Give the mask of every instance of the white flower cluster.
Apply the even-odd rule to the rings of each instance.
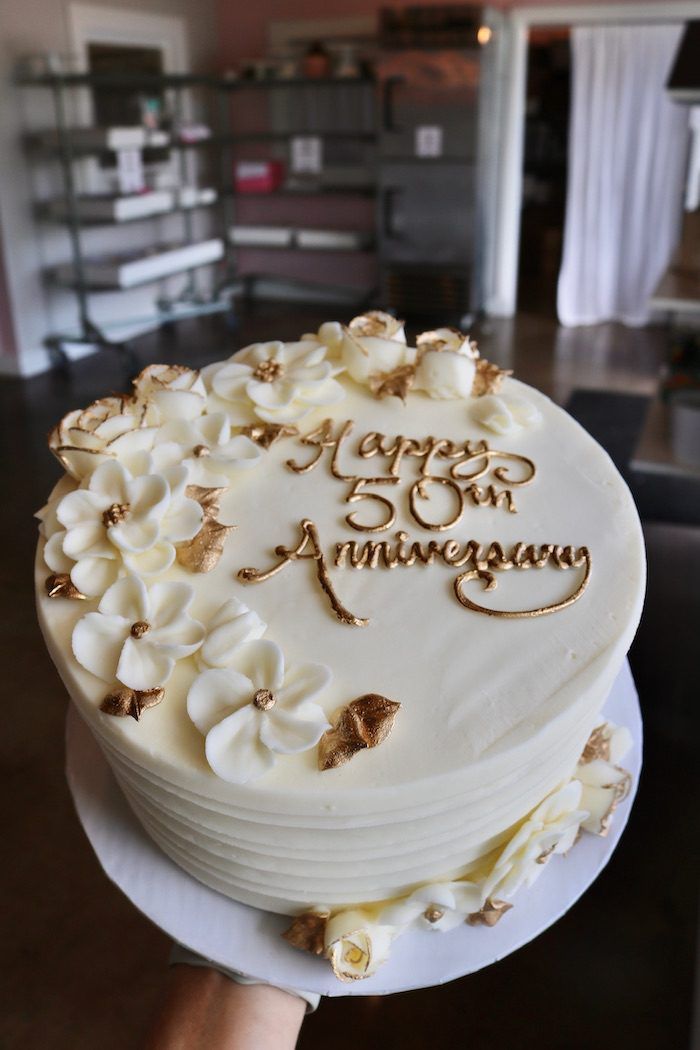
[[[403,323],[380,311],[374,311],[353,319],[343,333],[338,345],[340,358],[348,373],[358,383],[368,385],[377,377],[389,375],[400,369],[411,369],[411,389],[422,391],[431,397],[441,399],[467,398],[471,396],[479,354],[475,343],[467,336],[454,329],[444,328],[424,333],[418,337],[416,347],[408,346]]]
[[[379,908],[359,908],[337,913],[328,919],[324,933],[324,952],[339,979],[349,981],[371,976],[388,957],[392,941],[411,928],[422,928],[440,932],[450,931],[462,923],[492,925],[512,906],[509,902],[521,887],[532,885],[554,855],[568,853],[583,829],[603,836],[607,831],[611,815],[627,787],[630,776],[617,764],[631,744],[631,736],[626,729],[605,722],[597,731],[605,741],[608,757],[581,761],[570,780],[543,800],[516,829],[489,864],[469,878],[422,885],[406,897]],[[327,914],[327,909],[319,908],[318,913]]]
[[[327,360],[341,327],[331,324],[295,343],[265,343],[248,346],[233,359],[200,372],[179,366],[151,365],[139,373],[131,395],[108,397],[68,414],[51,432],[48,444],[78,488],[51,503],[39,513],[46,542],[45,561],[53,573],[68,574],[74,587],[87,598],[98,598],[126,572],[150,578],[164,573],[173,563],[178,545],[191,542],[203,525],[203,509],[187,492],[189,485],[201,488],[228,488],[239,473],[256,465],[262,457],[262,449],[238,429],[243,425],[259,422],[290,422],[321,406],[332,404],[344,398],[344,390],[334,377],[342,368]]]
[[[243,351],[240,359],[208,370],[209,390],[199,372],[177,366],[149,365],[135,381],[132,396],[108,397],[67,415],[52,432],[48,442],[74,484],[39,513],[46,564],[53,573],[65,576],[80,595],[100,602],[76,623],[72,638],[73,654],[80,665],[103,681],[141,694],[163,689],[178,661],[196,654],[201,672],[194,682],[187,709],[206,739],[206,752],[213,770],[230,781],[243,783],[271,768],[275,754],[291,754],[314,746],[329,725],[322,710],[310,701],[331,678],[328,669],[317,664],[286,669],[282,652],[273,642],[260,640],[267,626],[235,598],[224,604],[205,626],[188,613],[195,594],[188,583],[159,580],[174,565],[180,546],[188,544],[207,526],[206,491],[230,488],[239,473],[256,465],[263,455],[261,448],[237,429],[243,419],[288,420],[344,396],[319,335],[295,344],[258,344]],[[230,377],[238,372],[249,376],[249,392],[236,391]],[[246,398],[251,415],[239,410]]]
[[[235,597],[223,604],[211,620],[198,657],[201,672],[191,685],[187,699],[188,715],[205,738],[205,753],[210,766],[217,775],[230,783],[243,784],[260,777],[275,765],[277,755],[296,754],[313,748],[330,725],[321,707],[313,701],[332,679],[330,669],[324,665],[311,663],[287,668],[282,650],[273,641],[261,639],[268,626],[259,617]]]

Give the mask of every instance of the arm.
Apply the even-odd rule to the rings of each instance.
[[[293,1050],[305,1012],[306,1002],[297,996],[268,985],[258,984],[244,985],[234,982],[215,969],[181,964],[172,967],[165,1000],[153,1023],[144,1045],[144,1050]]]

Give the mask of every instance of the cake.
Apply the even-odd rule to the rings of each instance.
[[[341,980],[373,973],[400,932],[416,922],[444,932],[459,922],[492,924],[506,914],[518,889],[541,873],[551,856],[571,848],[581,830],[603,834],[630,778],[619,763],[630,742],[628,731],[605,721],[601,711],[638,625],[646,578],[640,524],[629,491],[605,451],[560,407],[484,359],[471,338],[447,327],[424,333],[409,346],[401,322],[374,311],[343,326],[333,321],[294,342],[259,342],[200,372],[177,366],[151,365],[138,376],[129,395],[108,397],[70,413],[50,433],[49,445],[66,470],[42,511],[36,566],[38,614],[49,651],[76,707],[96,737],[133,811],[154,841],[191,876],[239,902],[291,916],[290,944],[327,956]]]

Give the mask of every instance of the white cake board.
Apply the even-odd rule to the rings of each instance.
[[[605,839],[586,833],[566,857],[554,856],[534,886],[520,890],[513,899],[515,907],[494,927],[462,925],[447,933],[418,929],[407,932],[395,941],[390,959],[371,978],[349,983],[337,981],[326,961],[291,948],[279,935],[289,924],[289,918],[264,912],[235,902],[201,884],[178,867],[148,837],[127,804],[93,736],[71,705],[67,721],[67,777],[79,817],[104,871],[141,912],[173,938],[198,953],[225,966],[273,984],[295,987],[328,995],[381,995],[441,984],[476,971],[495,962],[529,942],[560,918],[592,883],[611,857],[628,819],[641,767],[642,727],[638,699],[628,663],[624,664],[604,708],[607,719],[630,728],[635,745],[623,762],[633,775],[632,790],[616,811],[609,834]]]

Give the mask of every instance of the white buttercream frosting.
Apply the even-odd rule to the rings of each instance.
[[[367,384],[373,375],[391,372],[400,367],[414,363],[416,354],[415,349],[407,346],[403,323],[389,315],[376,310],[366,315],[359,316],[353,319],[344,331],[340,351],[342,361],[352,379],[359,383]]]
[[[381,911],[379,919],[384,924],[405,928],[413,924],[439,932],[447,932],[464,922],[469,915],[478,911],[484,902],[480,884],[467,880],[447,882],[436,882],[419,887],[410,896],[392,903]]]
[[[88,477],[104,462],[117,459],[123,462],[135,453],[151,450],[157,427],[145,425],[146,406],[127,396],[102,398],[84,410],[79,409],[68,413],[49,434],[49,445],[70,476],[81,482]]]
[[[572,780],[562,788],[550,795],[537,807],[507,844],[497,860],[491,872],[482,885],[482,899],[504,898],[509,900],[523,884],[530,886],[538,878],[551,855],[565,853],[572,847],[578,833],[579,826],[588,814],[581,806],[582,785],[578,780]]]
[[[100,465],[90,477],[87,487],[68,492],[56,507],[55,515],[62,528],[52,535],[45,551],[46,563],[56,572],[64,571],[65,557],[71,561],[70,575],[75,586],[86,596],[99,596],[115,581],[123,568],[143,576],[161,575],[174,563],[175,544],[189,540],[200,530],[203,514],[201,505],[184,494],[189,475],[185,467],[173,467],[161,474],[133,477],[121,463],[110,460]]]
[[[177,661],[193,654],[201,645],[204,634],[203,626],[187,614],[194,595],[192,587],[184,583],[155,583],[149,588],[136,576],[130,575],[119,580],[105,592],[96,611],[87,613],[75,626],[72,637],[72,649],[78,663],[97,677],[108,682],[117,681],[134,690],[148,690],[165,685],[171,675]]]
[[[445,349],[440,351],[427,350],[421,354],[416,370],[415,389],[423,391],[433,398],[440,399],[470,398],[476,370],[475,360],[470,356],[461,352]]]
[[[629,788],[629,775],[620,765],[633,743],[628,728],[605,722],[600,728],[600,736],[607,751],[607,757],[596,757],[589,761],[582,761],[578,764],[574,775],[582,786],[581,804],[588,811],[586,819],[582,823],[583,829],[598,835],[607,835],[610,820],[619,801],[626,795]]]
[[[236,651],[244,642],[260,639],[265,633],[267,626],[258,615],[239,599],[234,597],[224,602],[206,624],[206,633],[201,649],[198,654],[200,668],[222,668],[230,666]]]
[[[189,690],[187,708],[189,716],[206,739],[206,757],[214,772],[228,782],[244,784],[261,776],[275,765],[275,756],[296,754],[314,748],[329,725],[322,708],[311,701],[329,684],[331,672],[325,665],[309,664],[286,669],[282,651],[273,641],[257,640],[247,642],[236,647],[225,669],[206,670],[197,677]]]
[[[643,592],[643,559],[638,523],[629,495],[607,456],[574,422],[539,394],[507,378],[500,396],[469,400],[477,352],[468,337],[440,328],[411,348],[400,321],[370,314],[345,328],[332,322],[296,343],[260,343],[202,373],[156,365],[138,377],[134,398],[113,398],[65,418],[55,434],[56,450],[76,431],[84,445],[65,463],[74,480],[65,480],[40,514],[43,556],[38,562],[39,614],[53,657],[145,828],[170,856],[205,883],[251,905],[294,913],[316,900],[341,910],[328,921],[325,947],[340,976],[350,980],[373,972],[400,931],[414,924],[443,932],[534,880],[551,856],[569,849],[580,827],[603,834],[628,776],[618,765],[629,737],[618,727],[605,727],[606,757],[576,764],[633,634]],[[443,564],[341,570],[332,561],[338,541],[394,540],[398,530],[423,543],[444,538],[419,527],[406,498],[421,462],[407,452],[392,483],[379,490],[396,508],[391,530],[365,536],[347,526],[349,484],[338,476],[386,475],[389,459],[374,442],[370,463],[358,453],[359,438],[371,432],[423,443],[429,434],[458,443],[482,440],[486,419],[496,424],[500,449],[530,458],[538,470],[530,486],[515,489],[517,514],[496,506],[465,504],[461,520],[446,533],[461,543],[587,544],[592,554],[592,575],[583,599],[552,617],[501,620],[469,611],[454,600],[452,569]],[[369,691],[397,699],[405,715],[380,747],[357,752],[344,766],[320,773],[314,749],[340,707]],[[186,494],[187,485],[221,488],[221,520],[238,526],[212,573],[195,577],[175,561],[175,549],[198,534],[203,508]],[[292,436],[263,451],[234,427],[251,421],[296,422],[303,437],[328,417],[336,433],[351,419],[353,430],[332,475],[327,445],[310,473],[291,473],[287,460],[308,461],[309,449]],[[346,607],[370,620],[363,629],[338,622],[320,586],[318,559],[301,558],[265,582],[245,588],[237,574],[244,565],[268,569],[299,542],[301,520],[315,522],[331,580]],[[528,608],[570,595],[577,571],[498,572],[498,589],[481,600],[492,608]],[[167,682],[167,699],[137,722],[99,712],[107,681],[136,690],[155,689]],[[371,377],[414,365],[416,398],[375,400]],[[46,568],[70,575],[81,593],[102,598],[98,606],[43,596]],[[496,459],[477,463],[479,485],[500,484]],[[453,516],[433,484],[426,520]],[[430,470],[447,477],[452,460],[436,455]],[[360,505],[356,520],[371,521],[372,504]]]
[[[315,333],[306,333],[300,337],[302,342],[319,343],[325,347],[326,351],[326,356],[328,360],[335,361],[339,359],[341,353],[343,341],[343,326],[338,322],[332,321],[330,322],[324,322]]]
[[[205,411],[207,393],[200,372],[183,366],[154,364],[146,367],[134,381],[134,393],[137,404],[142,405],[146,408],[145,420],[150,423],[161,424],[174,419],[193,419],[199,416]]]
[[[228,362],[206,368],[204,374],[214,396],[213,404],[225,411],[233,424],[249,424],[257,418],[272,423],[295,423],[316,407],[336,404],[344,399],[345,391],[334,377],[334,368],[326,358],[326,347],[322,343],[312,342],[285,343],[274,341],[250,345]]]
[[[358,909],[340,913],[328,921],[325,933],[325,951],[337,977],[345,981],[361,979],[371,976],[384,961],[388,958],[392,941],[397,932],[394,927],[374,922],[366,914]]]
[[[263,457],[262,449],[244,434],[232,434],[231,425],[225,413],[211,413],[192,420],[176,419],[166,422],[156,433],[152,457],[157,469],[183,464],[187,467],[189,483],[204,487],[226,487],[243,470],[247,470],[257,465]]]
[[[471,416],[484,427],[499,435],[513,435],[524,429],[535,428],[542,424],[542,414],[530,399],[522,396],[510,394],[499,394],[497,395],[486,395],[476,400],[471,409]]]

